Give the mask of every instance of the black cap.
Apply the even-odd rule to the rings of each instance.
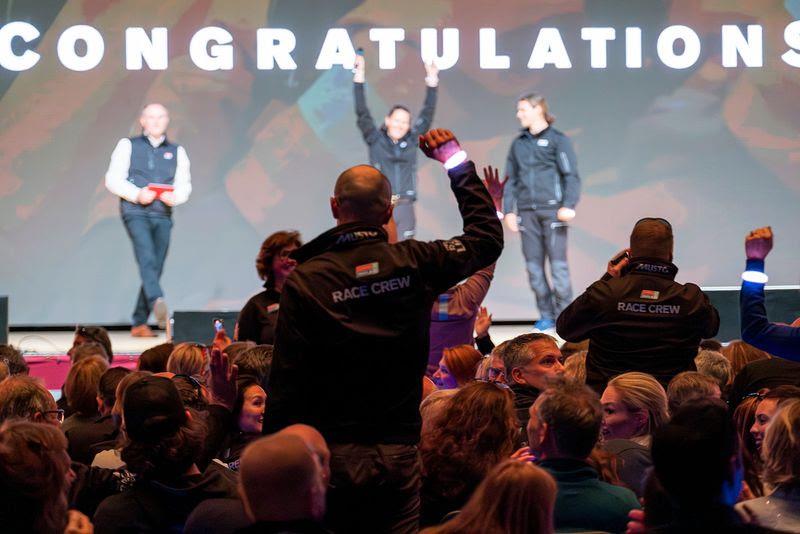
[[[126,434],[133,440],[149,442],[158,441],[168,436],[175,434],[187,420],[185,407],[176,386],[171,380],[163,377],[149,376],[132,383],[125,391],[123,402],[123,414]]]

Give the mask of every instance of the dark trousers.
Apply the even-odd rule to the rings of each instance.
[[[419,529],[421,469],[417,447],[410,445],[384,444],[369,445],[349,444],[331,444],[331,483],[328,491],[326,525],[336,533],[348,534],[353,533],[417,533]]]
[[[572,300],[572,291],[567,260],[567,223],[559,222],[556,216],[557,209],[548,209],[544,210],[523,210],[519,212],[522,249],[528,273],[530,285],[535,295],[541,319],[554,320]],[[546,277],[545,269],[545,260],[549,259],[552,288]]]
[[[393,215],[397,230],[398,241],[415,238],[416,231],[415,200],[411,198],[399,198],[394,206]]]
[[[136,326],[146,324],[151,310],[156,299],[163,296],[160,280],[169,245],[172,222],[171,218],[162,216],[135,215],[123,214],[123,222],[133,245],[134,253],[138,266],[141,281],[141,285],[135,309],[132,318],[132,324]]]

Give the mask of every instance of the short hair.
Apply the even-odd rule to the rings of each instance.
[[[226,346],[222,351],[228,356],[230,361],[233,362],[237,359],[239,355],[248,350],[256,346],[256,343],[253,341],[247,340],[249,341],[239,341],[233,342]]]
[[[699,348],[701,351],[706,350],[720,352],[723,346],[721,342],[716,339],[704,339],[700,341]]]
[[[148,371],[157,373],[166,371],[168,358],[174,349],[174,344],[170,342],[157,345],[142,352],[137,361],[137,369],[143,371]]]
[[[291,230],[282,230],[274,233],[268,236],[263,242],[260,248],[255,261],[256,269],[259,278],[265,281],[267,287],[274,287],[273,262],[276,255],[284,248],[293,244],[298,248],[302,246],[301,236],[299,232]]]
[[[56,402],[50,393],[39,379],[25,375],[13,375],[0,383],[0,422],[13,418],[32,419],[37,412],[43,414],[47,411],[56,409]]]
[[[82,415],[91,416],[97,413],[98,408],[96,399],[98,395],[100,379],[103,374],[108,368],[108,362],[99,356],[90,356],[74,363],[69,370],[65,383],[64,392],[69,407]]]
[[[640,431],[642,436],[651,434],[669,419],[668,398],[663,386],[651,375],[639,372],[627,372],[612,378],[608,383],[607,387],[613,387],[619,394],[622,402],[631,412],[646,412],[648,419],[648,425]]]
[[[771,355],[766,352],[740,340],[735,340],[730,342],[727,346],[723,347],[721,353],[731,362],[733,375],[737,375],[745,365],[754,361],[771,358]]]
[[[206,348],[195,343],[189,342],[184,342],[175,346],[167,361],[167,371],[176,374],[185,374],[191,376],[200,377],[206,375],[209,363],[209,356]]]
[[[671,258],[674,243],[673,238],[673,232],[670,223],[664,219],[647,217],[640,220],[635,224],[630,237],[630,242],[631,254],[633,258],[644,257],[663,259]]]
[[[262,344],[251,347],[237,355],[232,361],[237,367],[240,376],[247,375],[255,377],[260,383],[265,384],[269,376],[271,368],[273,355],[273,345]]]
[[[394,104],[390,109],[387,114],[387,117],[391,117],[394,113],[395,111],[400,110],[404,111],[410,115],[411,115],[411,113],[410,109],[406,106],[401,104]]]
[[[53,425],[17,420],[4,422],[0,427],[0,498],[7,513],[0,513],[5,532],[63,532],[67,521],[69,479],[67,475],[70,465],[66,451],[68,442],[61,430]]]
[[[526,100],[534,107],[538,105],[541,106],[545,119],[548,124],[553,124],[556,119],[549,111],[549,107],[545,98],[542,94],[535,92],[528,92],[519,96],[518,101]]]
[[[557,386],[546,389],[537,399],[534,404],[537,418],[542,422],[547,424],[547,430],[560,454],[582,459],[587,458],[598,441],[602,424],[603,413],[599,397],[594,391],[585,385],[572,382],[565,382]]]
[[[667,388],[668,404],[670,412],[673,413],[683,404],[690,401],[695,400],[714,397],[715,389],[719,387],[716,381],[710,377],[695,371],[685,371],[674,376],[670,381]]]
[[[87,339],[98,343],[103,346],[107,355],[109,363],[113,362],[113,353],[111,341],[107,330],[100,326],[87,326],[77,325],[75,333],[76,334]]]
[[[590,342],[588,339],[578,342],[570,342],[568,341],[563,343],[560,348],[563,357],[567,358],[573,354],[588,351]]]
[[[110,363],[110,359],[104,347],[99,342],[88,342],[77,346],[72,350],[70,355],[73,364],[83,359],[91,357],[100,357]]]
[[[541,333],[531,333],[520,335],[508,341],[499,356],[503,359],[506,370],[506,375],[510,377],[512,369],[523,367],[532,361],[536,355],[532,347],[533,344],[539,342],[549,342],[557,345],[555,341],[551,336]]]
[[[100,378],[98,386],[98,395],[102,400],[105,406],[109,408],[113,407],[116,397],[116,389],[121,380],[127,375],[131,373],[131,370],[123,367],[112,367],[105,371]]]
[[[444,348],[442,355],[442,360],[447,367],[449,372],[456,380],[458,386],[462,386],[474,378],[477,367],[483,356],[472,346],[464,344],[453,347]]]
[[[4,362],[5,361],[0,360],[0,381],[2,381],[6,379],[10,374],[8,365]]]
[[[695,358],[695,364],[698,371],[702,374],[710,377],[716,381],[723,392],[733,380],[733,370],[731,362],[724,356],[720,352],[711,350],[701,350]]]
[[[391,206],[392,188],[391,184],[384,174],[374,167],[366,165],[359,165],[346,170],[339,175],[334,187],[334,197],[339,207],[341,219],[344,214],[353,219],[373,224],[384,224],[383,218]]]
[[[578,351],[580,352],[573,353],[568,357],[566,359],[564,363],[564,375],[568,378],[579,383],[586,384],[586,363],[588,352],[586,351]]]
[[[779,410],[773,417],[765,432],[762,448],[764,461],[763,468],[763,475],[766,482],[773,485],[789,484],[800,480],[800,398],[786,400],[780,404]]]
[[[0,344],[0,361],[3,361],[8,367],[10,375],[28,374],[29,368],[21,351],[11,345],[5,344]]]
[[[674,415],[672,419],[655,433],[651,450],[655,471],[659,481],[671,498],[679,504],[696,506],[698,502],[704,502],[719,495],[723,484],[730,474],[731,458],[739,453],[739,441],[725,403],[717,399],[703,399],[684,404]]]

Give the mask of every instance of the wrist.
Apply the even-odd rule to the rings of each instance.
[[[443,163],[446,170],[451,170],[465,162],[467,159],[467,153],[462,149],[459,150],[447,158]]]
[[[430,76],[426,76],[424,80],[428,88],[434,88],[438,87],[439,81],[439,79],[437,75],[436,77]]]

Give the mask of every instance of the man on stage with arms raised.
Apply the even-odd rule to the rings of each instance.
[[[518,99],[516,115],[523,129],[513,142],[506,163],[508,182],[505,187],[503,202],[504,219],[509,230],[521,232],[522,248],[531,287],[535,294],[540,317],[534,327],[541,332],[555,328],[555,319],[573,299],[567,257],[567,225],[575,216],[575,209],[580,193],[580,181],[577,171],[575,154],[569,137],[551,126],[555,119],[548,111],[547,104],[543,96],[533,92]],[[545,275],[545,259],[549,259],[552,282],[552,288]]]
[[[121,139],[113,152],[105,180],[106,188],[121,199],[120,205],[123,222],[132,242],[141,280],[141,286],[132,319],[131,335],[135,337],[155,337],[147,323],[151,310],[160,328],[166,328],[168,312],[160,280],[169,244],[172,221],[171,216],[172,208],[187,201],[191,192],[190,162],[183,147],[167,139],[166,132],[169,122],[168,110],[161,104],[153,103],[143,108],[140,120],[142,136]]]

